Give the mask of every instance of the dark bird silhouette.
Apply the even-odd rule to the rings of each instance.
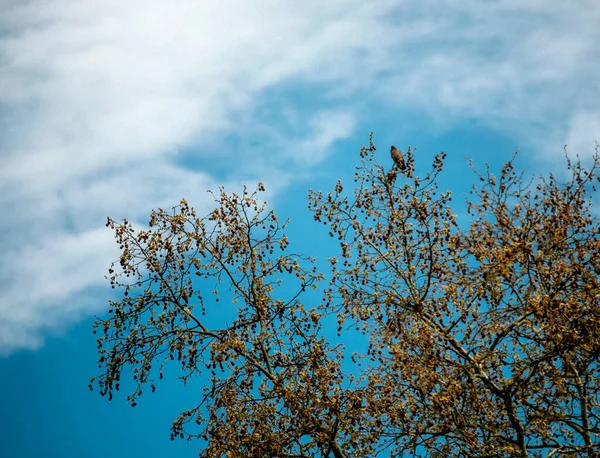
[[[402,153],[394,146],[391,146],[391,152],[390,152],[392,160],[393,160],[400,170],[405,170],[406,166]]]

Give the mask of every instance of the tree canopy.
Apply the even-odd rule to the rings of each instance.
[[[565,183],[551,175],[530,178],[515,169],[513,157],[494,175],[489,167],[473,175],[475,183],[466,205],[468,213],[456,217],[451,193],[438,190],[445,157],[441,152],[424,173],[417,173],[413,150],[404,151],[402,163],[378,164],[373,142],[361,149],[354,185],[345,187],[339,180],[330,193],[310,192],[308,201],[316,222],[326,224],[341,248],[338,256],[329,259],[330,271],[318,272],[314,258],[291,254],[285,226],[261,198],[264,186],[237,194],[221,189],[213,194],[216,206],[207,216],[199,217],[185,199],[172,211],[153,210],[147,230],[137,230],[130,222],[107,219],[122,253],[107,275],[120,300],[111,301],[108,317],[96,319],[100,372],[89,384],[111,398],[131,368],[134,382],[127,398],[134,407],[146,386],[154,388],[179,365],[183,381],[201,378],[205,389],[173,423],[171,436],[198,440],[201,457],[596,457],[600,455],[600,306],[600,226],[592,201],[600,159],[597,153],[590,168],[566,156],[569,175]],[[350,354],[346,347],[358,334],[367,343],[362,354]],[[234,318],[214,326],[211,312],[228,308]]]

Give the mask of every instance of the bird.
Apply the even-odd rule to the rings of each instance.
[[[405,170],[406,166],[404,159],[401,152],[394,146],[392,144],[390,153],[392,159],[396,165],[401,169],[399,170]]]

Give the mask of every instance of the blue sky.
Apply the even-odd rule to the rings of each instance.
[[[234,191],[262,180],[278,215],[292,218],[291,240],[294,251],[317,255],[333,250],[325,230],[314,225],[305,205],[308,188],[329,190],[338,178],[350,184],[358,152],[372,130],[383,162],[388,160],[389,145],[417,147],[424,164],[441,149],[448,153],[444,185],[460,195],[472,179],[464,156],[498,165],[520,147],[520,164],[533,173],[562,170],[564,144],[583,157],[590,156],[600,135],[600,4],[595,0],[563,2],[501,0],[487,1],[289,1],[182,0],[175,5],[153,0],[108,1],[80,0],[0,0],[0,213],[0,406],[0,457],[79,457],[195,456],[197,446],[169,442],[169,425],[191,394],[169,380],[132,410],[121,398],[109,403],[86,388],[95,367],[95,345],[90,325],[93,314],[103,314],[109,295],[103,275],[118,252],[104,224],[108,215],[144,224],[152,207],[170,207],[184,197],[203,214],[212,205],[205,191],[223,185]]]

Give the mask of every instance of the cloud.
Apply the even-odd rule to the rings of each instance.
[[[262,178],[275,195],[293,181],[310,175],[334,150],[335,143],[353,135],[368,104],[375,103],[392,113],[424,114],[434,125],[446,130],[465,119],[474,118],[540,149],[570,141],[583,149],[597,137],[600,69],[599,33],[600,5],[594,0],[565,3],[499,1],[330,1],[181,1],[175,6],[156,1],[33,0],[5,2],[0,11],[0,209],[3,213],[0,270],[0,349],[37,346],[46,331],[98,305],[85,293],[102,283],[102,272],[114,255],[110,234],[101,228],[107,215],[143,221],[152,207],[172,205],[185,195],[196,206],[207,206],[204,190],[226,183],[234,187]],[[417,115],[401,120],[410,127]]]
[[[78,317],[82,300],[74,295],[97,284],[97,279],[103,277],[107,265],[116,258],[115,248],[108,250],[111,234],[101,229],[95,229],[74,234],[50,234],[39,241],[8,251],[4,254],[0,278],[10,279],[10,286],[6,285],[0,293],[0,355],[20,347],[36,348],[41,342],[39,334],[40,329],[56,326],[60,328],[62,320],[73,321],[73,317]]]
[[[583,156],[595,151],[595,145],[600,142],[600,110],[595,111],[577,111],[571,118],[567,129],[568,133],[566,140],[567,150],[571,153],[578,153]]]
[[[489,2],[470,1],[460,2],[438,2],[434,12],[431,2],[423,2],[408,16],[426,24],[424,28],[430,32],[409,46],[401,48],[395,59],[400,68],[389,75],[388,81],[378,85],[382,94],[394,103],[411,106],[427,113],[439,124],[452,127],[459,119],[476,118],[493,127],[513,135],[528,146],[539,148],[545,137],[551,134],[551,142],[544,142],[544,147],[556,143],[562,144],[568,135],[568,127],[582,110],[598,109],[593,105],[600,95],[598,83],[600,79],[600,52],[596,44],[600,39],[597,23],[600,18],[600,5],[596,2],[581,1],[576,4],[500,1]],[[410,31],[412,18],[399,25],[400,33]]]

